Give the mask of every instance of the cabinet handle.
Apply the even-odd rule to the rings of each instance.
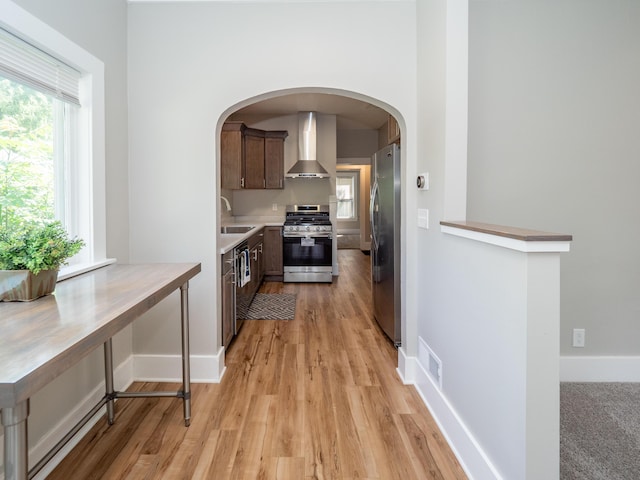
[[[243,176],[241,179],[241,188],[244,188],[245,186],[245,179]]]
[[[257,248],[253,250],[253,256],[254,261],[257,261],[258,257],[258,250]]]

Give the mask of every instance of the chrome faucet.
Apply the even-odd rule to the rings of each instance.
[[[221,199],[225,202],[227,210],[228,211],[230,212],[232,209],[229,201],[225,196],[221,196]]]

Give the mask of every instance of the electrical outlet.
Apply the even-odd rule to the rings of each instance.
[[[277,203],[273,203],[272,206],[272,211],[277,211],[278,209],[278,205]]]
[[[573,347],[584,347],[585,345],[585,329],[581,329],[575,328],[577,329],[573,329]]]

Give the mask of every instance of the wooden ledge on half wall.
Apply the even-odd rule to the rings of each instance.
[[[572,235],[547,232],[508,226],[503,226],[471,221],[441,221],[439,225],[455,228],[504,237],[527,242],[560,242],[572,241]]]

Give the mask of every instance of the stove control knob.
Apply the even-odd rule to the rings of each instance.
[[[309,227],[308,225],[306,228],[307,231],[310,231],[311,229],[310,225]]]

